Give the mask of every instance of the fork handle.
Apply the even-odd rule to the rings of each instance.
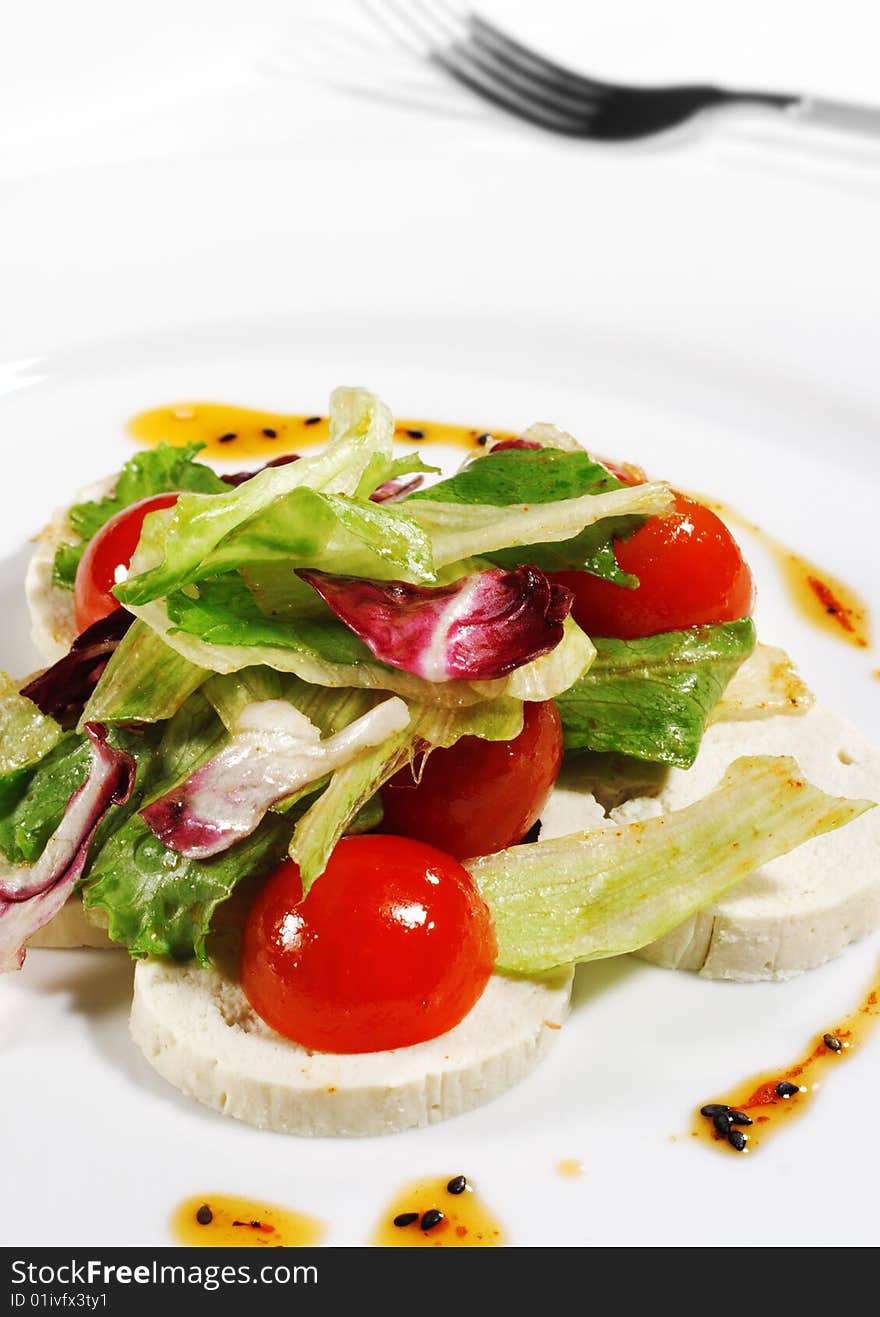
[[[794,101],[788,108],[788,113],[799,122],[809,126],[852,132],[880,137],[880,107],[871,106],[857,103],[805,96]]]

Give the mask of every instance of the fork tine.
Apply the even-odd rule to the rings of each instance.
[[[536,76],[515,62],[497,53],[493,47],[476,45],[470,26],[471,15],[460,16],[441,0],[384,0],[384,17],[392,19],[398,31],[401,26],[421,44],[421,53],[467,88],[502,108],[546,129],[570,135],[583,135],[595,111],[596,94],[585,86],[557,86],[543,75]],[[361,1],[376,16],[376,2]]]
[[[564,88],[569,91],[600,95],[610,90],[608,84],[589,77],[557,63],[529,48],[486,19],[473,12],[461,13],[461,21],[466,24],[475,45],[492,52],[500,61],[529,75],[537,81],[556,91]],[[444,0],[435,1],[445,9],[449,7]]]
[[[445,50],[438,48],[432,51],[429,58],[459,82],[492,103],[540,127],[568,136],[589,136],[589,125],[596,108],[584,103],[577,113],[569,107],[532,94],[526,99],[521,90],[511,85],[509,80],[498,80],[497,70],[493,72],[482,62],[473,58],[471,52],[461,47],[452,47]]]
[[[475,76],[484,75],[492,84],[502,88],[514,98],[518,96],[533,107],[540,108],[559,118],[581,121],[592,116],[599,98],[594,94],[554,88],[498,60],[493,54],[471,44],[463,42],[454,44],[443,51],[435,52],[434,57],[441,53],[463,65]]]

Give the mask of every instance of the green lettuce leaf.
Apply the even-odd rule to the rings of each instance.
[[[330,444],[318,454],[281,467],[267,468],[233,490],[210,497],[183,495],[174,507],[147,517],[128,579],[114,590],[125,606],[144,604],[166,596],[212,571],[227,570],[244,560],[241,537],[248,538],[248,551],[255,561],[276,556],[286,523],[292,519],[291,508],[318,516],[325,531],[330,523],[350,553],[366,522],[352,511],[347,522],[335,501],[325,505],[315,496],[322,494],[350,500],[374,455],[392,460],[393,421],[386,407],[375,396],[362,390],[336,389],[330,401]],[[291,536],[308,538],[310,527],[297,517],[290,528]],[[278,517],[272,505],[285,499],[286,515]],[[373,556],[381,560],[376,544],[372,542]]]
[[[177,448],[163,442],[155,448],[138,452],[124,466],[118,477],[113,493],[102,498],[73,505],[68,515],[72,529],[82,540],[76,545],[62,544],[57,551],[53,567],[53,584],[72,590],[78,565],[86,545],[106,522],[119,511],[144,498],[161,493],[183,490],[207,494],[222,492],[229,488],[210,467],[194,460],[202,445],[196,444]]]
[[[520,701],[503,698],[460,710],[450,710],[412,706],[409,726],[333,773],[328,786],[297,823],[290,846],[290,855],[299,864],[304,896],[323,871],[334,847],[384,783],[419,751],[451,746],[463,736],[478,736],[488,740],[513,740],[523,727],[523,710]]]
[[[727,684],[755,647],[755,631],[750,619],[721,625],[692,628],[629,641],[593,637],[597,656],[587,671],[557,698],[566,750],[614,751],[645,760],[686,768],[694,763],[706,725]]]
[[[157,729],[160,737],[153,751],[141,803],[146,804],[176,787],[222,749],[228,739],[228,731],[203,687],[194,693],[170,720]]]
[[[265,875],[285,856],[292,824],[270,813],[255,832],[219,856],[203,861],[191,860],[165,848],[137,814],[131,817],[102,849],[92,867],[83,895],[84,906],[105,912],[110,938],[125,945],[134,956],[154,955],[185,959],[195,956],[207,964],[206,942],[215,910],[243,879]]]
[[[794,759],[758,757],[735,760],[717,789],[693,805],[649,821],[520,846],[466,863],[493,915],[498,946],[497,968],[510,972],[530,974],[571,963],[615,956],[639,949],[674,928],[754,870],[808,840],[850,822],[872,806],[871,802],[832,798],[804,780]]]
[[[576,536],[558,543],[543,543],[516,548],[499,550],[489,555],[496,565],[511,569],[521,565],[533,565],[548,574],[556,572],[573,570],[582,571],[627,589],[636,588],[639,578],[620,569],[614,550],[615,541],[627,538],[644,523],[645,518],[637,516],[609,517],[594,525],[587,527]]]
[[[121,816],[117,811],[112,831],[97,834],[83,886],[84,905],[105,912],[110,936],[136,955],[150,954],[205,958],[204,944],[213,911],[243,876],[266,871],[283,856],[292,826],[272,817],[255,834],[213,861],[191,861],[167,849],[154,837],[137,811],[182,782],[222,748],[228,732],[207,698],[198,690],[162,728],[148,728],[152,741],[136,751],[138,771],[135,796]]]
[[[120,641],[87,703],[80,720],[80,728],[88,721],[121,722],[156,722],[170,718],[210,674],[173,650],[144,623],[136,620]]]
[[[279,672],[265,666],[256,666],[233,673],[213,676],[204,686],[204,693],[229,731],[233,728],[240,714],[249,704],[269,700],[286,700],[306,716],[320,729],[322,737],[332,736],[371,709],[383,697],[364,690],[315,686],[301,680],[292,674]]]
[[[451,477],[410,495],[404,500],[405,504],[421,501],[467,504],[485,504],[497,506],[554,502],[624,488],[623,483],[583,451],[566,452],[555,448],[545,448],[538,450],[510,450],[477,458]]]
[[[379,486],[403,476],[415,474],[433,474],[438,472],[440,468],[426,464],[418,453],[411,453],[397,458],[389,459],[381,454],[375,454],[370,460],[354,493],[356,499],[367,500]]]
[[[409,496],[407,503],[415,500],[500,506],[515,504],[539,504],[624,488],[624,484],[584,452],[546,448],[539,450],[511,450],[477,459],[451,478]],[[619,568],[613,549],[614,538],[625,538],[643,523],[642,517],[616,517],[592,525],[571,538],[555,543],[540,543],[495,551],[490,555],[494,564],[510,568],[529,563],[544,571],[581,570],[629,588],[637,586],[637,579]]]
[[[33,702],[20,694],[17,685],[8,674],[0,671],[0,779],[37,763],[61,738],[62,730],[55,720],[41,712]]]
[[[654,483],[628,487],[551,502],[520,503],[501,506],[485,504],[443,503],[429,499],[417,500],[414,496],[400,504],[430,536],[436,569],[471,556],[491,556],[504,549],[529,549],[522,557],[531,562],[531,547],[537,544],[560,543],[581,535],[586,528],[610,519],[633,516],[664,515],[672,508],[673,496],[666,486]]]
[[[70,797],[86,780],[92,764],[86,737],[73,731],[62,734],[45,756],[35,765],[25,771],[12,790],[0,791],[0,849],[11,863],[34,863],[41,855],[49,838],[60,824]],[[135,780],[131,796],[125,806],[116,806],[107,813],[101,822],[90,847],[90,855],[94,856],[105,840],[143,800],[145,787],[153,768],[153,757],[159,734],[154,728],[146,728],[142,733],[114,726],[109,735],[110,743],[132,755],[136,766]]]
[[[83,783],[87,777],[91,760],[85,738],[72,732],[62,734],[37,765],[16,774],[15,782],[7,784],[0,816],[0,850],[11,863],[34,863],[42,853],[49,838],[59,825],[70,797]]]
[[[133,955],[163,955],[207,961],[206,942],[215,910],[244,879],[261,877],[285,857],[294,823],[305,807],[301,801],[287,800],[282,811],[270,813],[252,835],[210,860],[191,860],[166,848],[151,832],[139,814],[132,813],[98,851],[85,878],[84,904],[105,913],[111,938],[127,946]],[[316,722],[328,731],[353,720],[374,697],[355,691],[302,690],[303,683],[268,670],[252,669],[243,674],[213,679],[187,701],[165,728],[162,738],[153,752],[137,808],[169,792],[219,751],[228,738],[219,710],[232,721],[236,710],[254,698],[289,698],[298,692]],[[346,820],[346,832],[375,826],[381,816],[377,802],[368,800]],[[312,795],[321,785],[315,782],[304,795]]]
[[[219,546],[203,558],[196,572],[181,578],[180,585],[256,562],[282,561],[292,573],[296,567],[316,567],[342,575],[355,575],[374,579],[431,582],[434,576],[430,541],[422,529],[398,506],[344,498],[302,487],[282,495],[226,535]],[[145,602],[136,592],[132,602]]]

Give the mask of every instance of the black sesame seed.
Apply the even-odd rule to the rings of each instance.
[[[749,1126],[753,1124],[752,1120],[748,1115],[741,1111],[731,1110],[729,1114],[731,1124],[738,1125]]]
[[[400,1228],[408,1227],[418,1220],[419,1215],[418,1212],[405,1212],[396,1216],[393,1220],[393,1226]]]
[[[488,433],[484,433],[477,436],[476,443],[480,446],[484,446],[492,440],[492,435]]]
[[[237,436],[235,432],[229,432],[219,436],[218,442],[223,443],[228,443],[236,439]]]
[[[444,1213],[437,1209],[429,1209],[422,1217],[420,1227],[425,1232],[429,1231],[439,1225],[445,1218]]]
[[[452,1195],[458,1195],[464,1192],[467,1187],[467,1178],[463,1175],[459,1175],[452,1178],[447,1184],[446,1188],[448,1193]]]
[[[842,1048],[841,1040],[835,1035],[826,1032],[823,1037],[823,1041],[826,1048],[833,1052],[840,1052]]]
[[[713,1117],[719,1114],[729,1112],[729,1107],[724,1104],[706,1104],[700,1110],[700,1114],[706,1117]]]
[[[405,434],[412,440],[422,440],[425,436],[425,430],[418,428],[409,428],[405,430]]]
[[[213,1213],[208,1204],[202,1204],[199,1208],[196,1214],[196,1221],[201,1225],[209,1225],[213,1220]]]
[[[262,429],[262,433],[266,438],[273,439],[277,438],[277,431],[273,428],[267,427]]]
[[[784,1098],[791,1097],[799,1092],[798,1086],[793,1084],[788,1081],[780,1081],[776,1086],[775,1090],[777,1095]]]
[[[316,424],[320,423],[322,418],[318,415],[306,417],[304,421],[304,425],[308,426],[312,426]]]
[[[731,1145],[736,1151],[740,1152],[744,1151],[747,1143],[747,1136],[740,1129],[734,1128],[730,1128],[727,1135],[728,1140]]]
[[[717,1112],[712,1118],[713,1124],[717,1132],[722,1136],[727,1136],[730,1130],[732,1120],[729,1111]]]

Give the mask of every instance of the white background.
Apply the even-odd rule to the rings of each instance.
[[[399,412],[512,425],[555,419],[606,452],[642,461],[658,474],[720,494],[880,603],[876,582],[880,142],[801,131],[762,112],[717,116],[667,139],[617,149],[548,138],[469,100],[406,59],[352,3],[228,3],[30,3],[5,14],[0,66],[0,435],[8,497],[0,530],[3,668],[34,666],[20,586],[28,543],[51,507],[125,457],[124,418],[140,408],[189,395],[318,412],[335,382],[368,383]],[[236,1191],[315,1211],[330,1221],[330,1243],[364,1243],[385,1198],[413,1172],[468,1171],[500,1213],[514,1243],[718,1243],[714,1203],[736,1221],[739,1243],[875,1243],[877,1151],[852,1116],[880,1074],[877,1040],[817,1103],[815,1113],[752,1159],[722,1159],[668,1138],[683,1131],[692,1102],[762,1067],[793,1060],[807,1038],[856,1002],[878,958],[875,938],[828,967],[785,985],[734,988],[618,962],[579,973],[574,1018],[535,1078],[474,1116],[380,1142],[286,1141],[227,1123],[172,1094],[133,1053],[124,1030],[130,971],[117,957],[43,955],[0,989],[0,1055],[5,1087],[42,1133],[39,1146],[22,1137],[8,1152],[3,1237],[18,1243],[163,1243],[173,1201],[204,1190]],[[876,5],[619,0],[612,6],[547,1],[483,6],[523,37],[601,77],[717,80],[880,101]],[[880,661],[812,633],[787,607],[766,559],[752,545],[764,638],[787,644],[818,693],[880,737]],[[564,1156],[584,1160],[584,1179],[562,1182],[552,1168]],[[780,1196],[798,1208],[757,1219],[753,1206]]]

